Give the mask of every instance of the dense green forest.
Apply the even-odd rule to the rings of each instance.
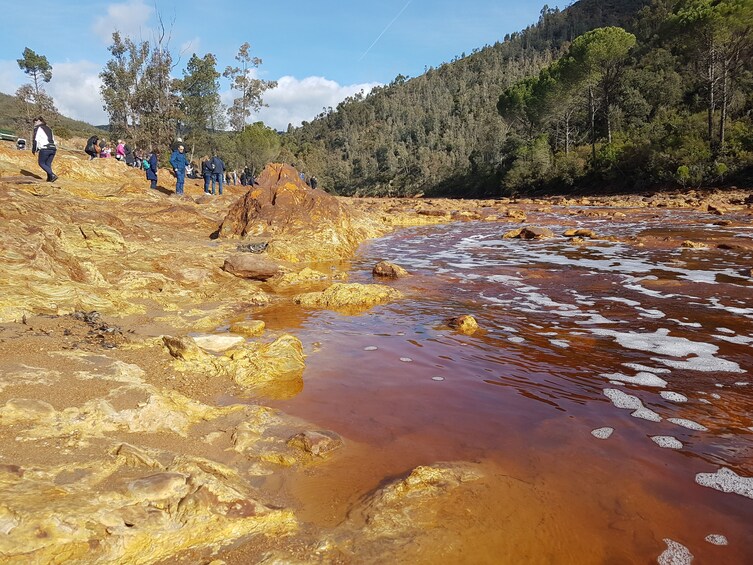
[[[544,7],[537,25],[413,78],[398,76],[393,82],[366,95],[356,95],[283,136],[283,147],[327,188],[342,194],[373,195],[437,195],[482,196],[582,190],[630,190],[654,187],[717,185],[727,182],[749,182],[753,160],[753,57],[751,51],[751,0],[582,0],[562,11]]]

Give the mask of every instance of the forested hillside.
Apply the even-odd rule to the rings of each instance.
[[[581,0],[563,11],[543,7],[538,23],[497,43],[456,59],[413,79],[397,76],[392,83],[365,96],[355,96],[284,136],[285,147],[329,189],[345,194],[451,194],[465,196],[512,194],[535,190],[560,191],[608,186],[619,189],[721,182],[731,176],[741,178],[749,172],[752,146],[749,39],[750,0]],[[573,53],[573,42],[591,29],[616,27],[622,43],[614,44],[610,34],[580,38],[581,52]],[[564,77],[548,70],[577,55],[569,70],[587,67],[590,71]],[[725,129],[724,142],[719,142],[719,128]]]
[[[25,109],[16,96],[0,93],[0,128],[12,131],[19,137],[30,137],[32,127],[30,121],[25,118]],[[47,119],[54,129],[56,137],[67,139],[73,137],[87,137],[97,132],[97,128],[85,122],[71,119],[56,113],[47,114]]]

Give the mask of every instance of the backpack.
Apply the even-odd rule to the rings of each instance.
[[[148,159],[143,159],[142,164],[144,170],[149,170],[151,167]]]

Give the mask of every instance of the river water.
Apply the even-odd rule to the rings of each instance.
[[[350,282],[372,282],[371,269],[378,260],[390,260],[408,269],[413,276],[389,283],[405,293],[406,299],[352,316],[322,310],[266,317],[269,326],[290,327],[303,341],[308,355],[304,390],[294,398],[274,405],[342,435],[351,449],[289,488],[301,504],[301,517],[323,532],[338,525],[363,494],[419,465],[445,461],[475,461],[499,471],[482,500],[468,501],[467,518],[441,522],[454,553],[439,547],[425,555],[425,562],[510,563],[514,562],[651,563],[670,546],[678,558],[687,550],[701,562],[753,563],[753,478],[753,440],[753,255],[748,251],[680,248],[682,240],[704,241],[722,236],[751,241],[753,229],[742,222],[728,227],[713,225],[714,216],[688,211],[653,211],[621,221],[580,218],[577,224],[609,238],[576,245],[562,237],[540,241],[503,240],[504,224],[474,222],[403,229],[362,246],[351,268]],[[447,317],[471,313],[483,328],[470,337],[444,327]],[[571,217],[557,209],[539,218],[558,234],[574,225]]]

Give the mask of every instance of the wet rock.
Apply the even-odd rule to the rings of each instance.
[[[186,336],[181,337],[163,336],[162,340],[171,355],[176,358],[186,361],[202,360],[206,358],[207,354],[202,351],[197,345],[193,338]]]
[[[397,480],[378,490],[368,497],[360,510],[366,524],[363,533],[367,538],[404,537],[429,526],[442,503],[442,499],[452,491],[467,483],[479,480],[483,475],[475,465],[463,463],[438,463],[434,465],[416,467],[407,477]]]
[[[265,281],[281,273],[282,269],[280,265],[274,261],[268,258],[254,255],[244,254],[230,256],[225,260],[222,269],[238,277],[263,281]]]
[[[318,283],[327,279],[328,278],[326,274],[308,267],[306,267],[297,272],[292,272],[281,274],[268,281],[276,288],[283,288],[287,287]]]
[[[236,383],[248,389],[270,397],[279,398],[290,398],[299,392],[303,387],[302,375],[305,368],[305,360],[301,341],[296,337],[289,335],[284,335],[270,344],[251,344],[226,352],[225,356],[229,359],[230,363],[219,360],[231,373]]]
[[[335,283],[323,292],[318,292],[301,294],[295,297],[295,302],[305,307],[315,308],[352,309],[366,308],[402,298],[402,293],[388,286],[374,284],[369,285],[354,283]]]
[[[408,276],[410,273],[402,267],[393,263],[385,261],[381,261],[375,265],[372,272],[374,276],[389,278],[398,278]]]
[[[723,215],[729,212],[725,207],[720,205],[708,203],[706,207],[707,212],[717,215]]]
[[[265,329],[265,323],[260,320],[249,320],[247,321],[237,322],[232,324],[229,329],[230,332],[247,337],[254,337],[262,335]]]
[[[576,229],[572,229],[566,230],[563,234],[564,237],[575,238],[573,237],[586,238],[596,238],[597,236],[593,230],[584,228],[580,228]]]
[[[464,334],[470,335],[476,332],[479,328],[477,321],[472,315],[462,315],[450,318],[446,321],[446,325]]]
[[[682,242],[681,247],[685,248],[696,249],[706,249],[708,248],[708,244],[701,242],[696,242],[689,240],[687,240]]]
[[[537,240],[554,238],[555,234],[548,228],[530,226],[509,231],[503,235],[503,239],[511,239],[515,238],[529,240]]]
[[[289,446],[297,448],[316,457],[324,457],[343,446],[343,442],[339,435],[330,431],[304,431],[290,438],[287,443]]]

